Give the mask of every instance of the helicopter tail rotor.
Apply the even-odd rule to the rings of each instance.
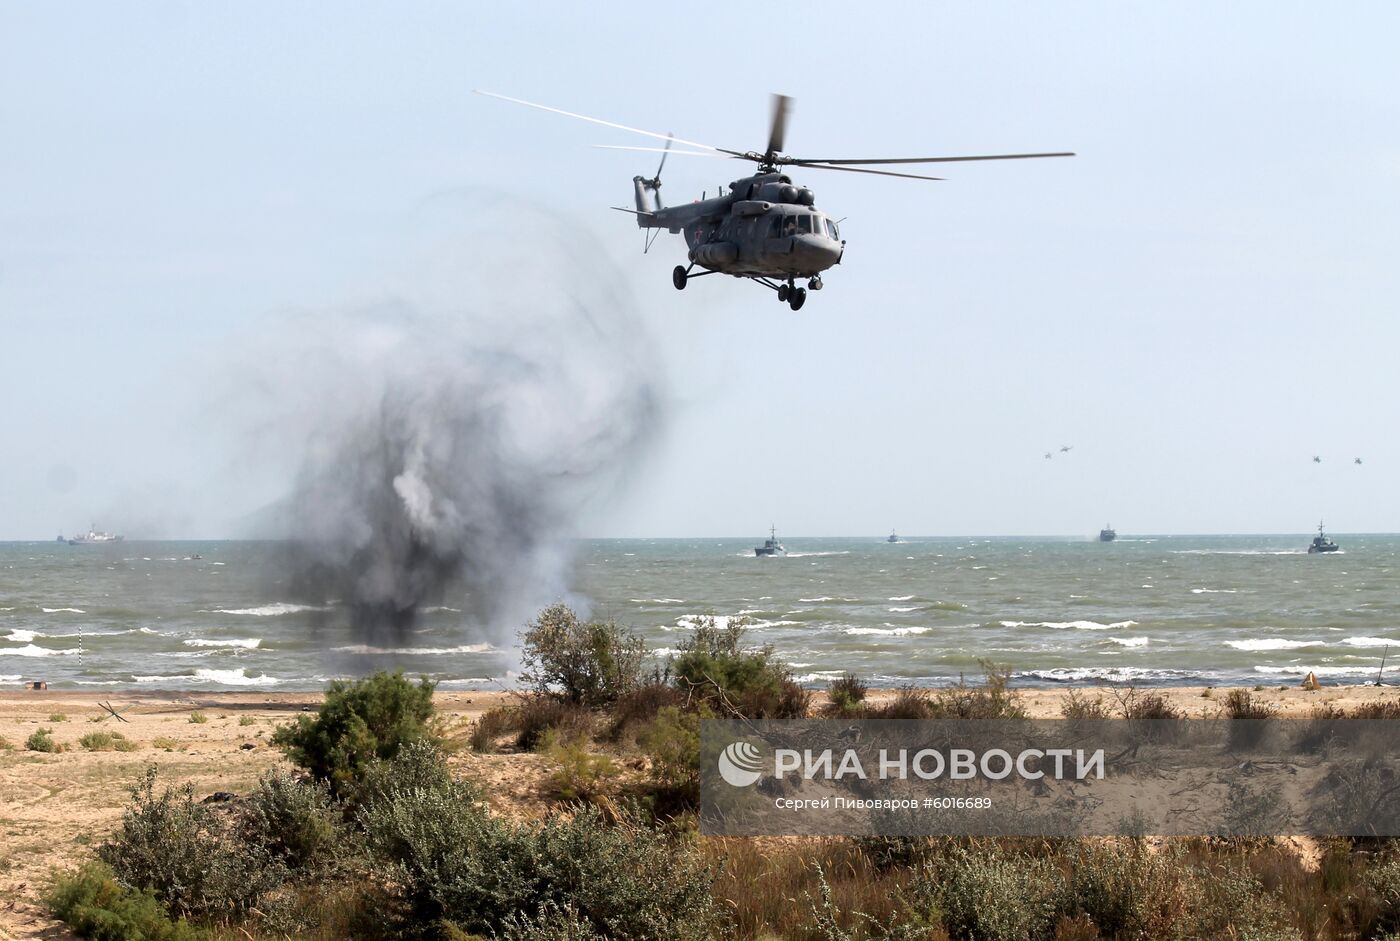
[[[661,185],[661,174],[670,151],[673,137],[668,135],[665,146],[662,150],[662,156],[654,177],[647,179],[640,176],[633,179],[637,186],[637,210],[651,212],[664,207],[659,193]],[[645,196],[646,205],[642,205]],[[653,197],[655,205],[651,205]]]

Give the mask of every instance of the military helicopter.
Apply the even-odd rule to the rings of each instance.
[[[639,229],[659,230],[645,237],[644,252],[649,250],[660,230],[685,236],[690,265],[677,265],[672,272],[673,287],[682,291],[691,279],[717,273],[750,279],[771,289],[796,312],[805,304],[808,290],[822,290],[822,273],[841,261],[845,245],[836,220],[816,208],[813,190],[796,184],[781,168],[789,166],[936,181],[944,178],[869,168],[873,166],[1043,158],[1075,156],[1072,152],[1007,154],[971,156],[852,159],[818,159],[793,157],[782,153],[791,98],[774,94],[768,144],[763,152],[730,150],[604,120],[478,89],[477,94],[665,141],[665,147],[596,145],[604,148],[662,153],[661,161],[653,178],[634,176],[635,209],[612,207],[635,215]],[[669,154],[744,160],[757,163],[757,172],[729,183],[729,192],[677,206],[665,207],[660,200],[661,173]],[[674,143],[692,150],[671,150]],[[797,286],[797,280],[807,280],[807,288]]]

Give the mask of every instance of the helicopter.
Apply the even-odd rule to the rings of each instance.
[[[653,177],[633,176],[635,209],[611,207],[634,215],[639,229],[658,230],[643,237],[645,254],[662,230],[685,237],[690,265],[677,265],[672,272],[673,287],[682,291],[692,279],[715,273],[749,279],[774,291],[795,312],[803,307],[809,292],[823,289],[822,273],[841,262],[846,243],[840,236],[839,221],[817,208],[813,190],[797,184],[782,168],[790,166],[932,181],[944,178],[878,169],[873,166],[1070,157],[1073,152],[1027,153],[969,156],[851,159],[798,158],[783,153],[791,97],[774,94],[768,141],[763,152],[726,149],[624,125],[479,89],[477,94],[665,141],[665,147],[595,145],[603,148],[661,153],[661,160]],[[662,171],[669,154],[734,159],[757,163],[756,172],[729,183],[729,192],[677,206],[664,206],[660,197]],[[693,149],[672,150],[673,143]]]

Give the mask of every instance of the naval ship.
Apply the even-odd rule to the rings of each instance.
[[[779,542],[776,537],[775,527],[770,527],[770,537],[766,540],[762,546],[755,547],[754,552],[757,557],[767,556],[777,556],[786,554],[786,550]]]
[[[67,543],[71,546],[90,544],[99,544],[119,542],[123,541],[124,536],[96,530],[94,523],[87,533],[77,535],[68,539]]]
[[[1318,535],[1314,537],[1308,549],[1308,554],[1337,552],[1340,546],[1325,535],[1322,521],[1319,521]]]
[[[1099,532],[1099,541],[1104,542],[1111,542],[1116,540],[1116,532],[1109,524]]]

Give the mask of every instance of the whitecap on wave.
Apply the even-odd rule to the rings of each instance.
[[[87,652],[82,648],[56,649],[43,648],[33,644],[29,644],[25,646],[12,649],[0,649],[0,657],[14,656],[34,658],[41,657],[75,655]]]
[[[1110,668],[1057,668],[1019,672],[1013,675],[1018,678],[1026,678],[1046,680],[1056,682],[1091,682],[1096,681],[1114,683],[1136,682],[1146,680],[1180,679],[1194,676],[1198,674],[1178,670],[1132,667],[1114,667]]]
[[[1191,593],[1195,594],[1218,593],[1227,593],[1231,594],[1238,592],[1234,589],[1221,589],[1199,588],[1192,588]]]
[[[664,598],[643,599],[637,598],[630,599],[631,603],[646,604],[658,604],[662,605],[679,604],[684,603],[684,599]]]
[[[843,632],[848,635],[867,635],[900,636],[923,634],[929,631],[930,627],[897,627],[886,629],[880,628],[848,627]]]
[[[1374,647],[1400,646],[1400,640],[1378,637],[1351,637],[1343,639],[1342,643],[1355,647],[1367,648]]]
[[[1251,639],[1235,641],[1226,641],[1225,645],[1243,651],[1260,651],[1297,649],[1327,645],[1322,641],[1296,641],[1279,638],[1268,638],[1266,639]]]
[[[1145,636],[1123,638],[1115,637],[1107,637],[1108,641],[1124,647],[1133,648],[1147,646],[1149,643],[1149,638]]]
[[[1121,629],[1137,625],[1137,621],[1131,620],[1113,622],[1106,624],[1089,620],[1079,620],[1063,622],[1035,622],[1005,621],[999,623],[1004,627],[1010,628],[1031,627],[1042,627],[1060,630],[1067,629],[1089,630],[1093,631],[1115,629]]]
[[[798,683],[809,683],[821,681],[830,681],[839,679],[844,675],[844,671],[818,671],[794,677]]]
[[[1270,674],[1297,675],[1304,676],[1309,673],[1314,673],[1320,675],[1370,675],[1377,672],[1374,667],[1354,666],[1356,667],[1319,665],[1315,666],[1306,666],[1302,665],[1277,667],[1264,665],[1255,665],[1254,670],[1259,673]]]
[[[913,595],[908,595],[906,596],[896,596],[888,598],[889,601],[896,602],[905,602],[913,600],[915,596]]]
[[[919,610],[917,606],[895,606],[887,608],[890,613],[908,613]]]
[[[278,602],[249,608],[227,609],[213,609],[210,613],[215,613],[266,617],[283,615],[307,611],[324,611],[330,609],[326,607],[310,605],[283,603]]]
[[[41,607],[41,611],[45,613],[77,613],[81,614],[86,613],[84,610],[71,607],[51,608]]]
[[[250,676],[243,669],[233,670],[197,669],[192,674],[158,675],[133,676],[138,683],[159,683],[173,681],[180,683],[198,682],[237,686],[267,686],[279,684],[280,680],[265,674]]]
[[[225,639],[210,639],[196,638],[184,640],[183,644],[187,646],[202,647],[220,647],[250,649],[258,648],[261,642],[261,638]]]
[[[38,637],[46,636],[37,631],[18,629],[14,629],[2,639],[8,641],[19,643],[29,643]]]
[[[353,645],[331,648],[335,651],[364,655],[433,655],[493,652],[497,650],[490,643],[480,643],[446,648],[418,647],[396,648],[384,648],[365,645]]]

